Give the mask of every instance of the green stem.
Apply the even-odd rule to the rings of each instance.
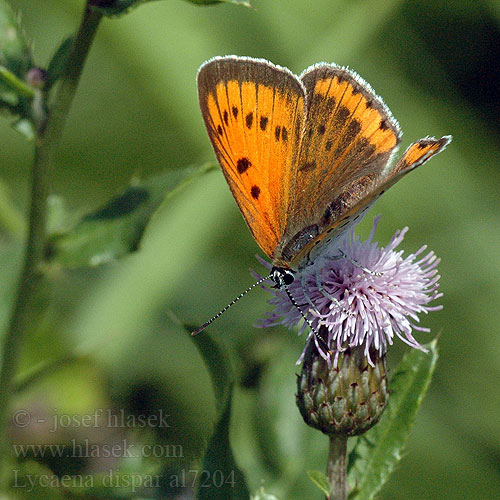
[[[330,442],[327,469],[327,476],[330,487],[330,495],[326,500],[347,500],[347,484],[346,475],[347,436],[341,435],[336,436],[330,436]]]
[[[39,124],[37,135],[31,181],[31,201],[29,219],[28,239],[26,243],[24,264],[21,274],[17,295],[10,322],[4,338],[0,375],[0,486],[5,492],[7,479],[11,476],[7,469],[10,453],[8,435],[11,398],[14,392],[14,379],[17,371],[20,352],[24,335],[29,328],[37,320],[34,316],[34,304],[42,277],[40,267],[43,261],[46,238],[46,209],[50,169],[55,151],[79,81],[85,60],[103,14],[86,7],[76,38],[48,117]]]

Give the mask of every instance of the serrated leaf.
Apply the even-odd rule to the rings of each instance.
[[[436,341],[426,346],[430,351],[427,353],[414,349],[405,355],[389,384],[391,394],[388,405],[378,424],[360,438],[349,458],[355,463],[350,467],[348,479],[354,489],[349,497],[356,500],[372,500],[387,480],[401,457],[401,452],[416,418],[417,411],[421,404],[430,383],[436,364],[438,356]]]
[[[99,209],[85,216],[69,231],[50,235],[45,256],[48,263],[70,268],[89,266],[94,266],[115,260],[137,250],[149,221],[161,203],[169,199],[189,182],[213,169],[213,162],[200,167],[171,171],[142,182],[130,186]]]
[[[323,472],[315,470],[307,471],[307,473],[312,482],[328,497],[330,494],[330,486],[327,478]]]
[[[214,431],[208,443],[203,461],[203,465],[198,484],[197,500],[210,500],[216,498],[220,500],[248,500],[250,495],[244,476],[237,465],[231,448],[229,436],[233,378],[231,368],[227,356],[217,343],[211,339],[207,334],[192,337],[209,371],[214,389],[218,416]],[[190,328],[185,328],[190,332]]]
[[[63,41],[60,45],[51,59],[47,69],[46,75],[45,90],[48,90],[62,75],[67,63],[70,54],[74,39],[74,37],[70,36]]]

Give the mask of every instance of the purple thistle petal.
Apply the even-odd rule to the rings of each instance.
[[[368,362],[373,365],[371,357],[375,351],[380,356],[384,355],[396,336],[415,349],[425,350],[413,336],[412,331],[429,332],[428,328],[418,326],[419,314],[442,309],[441,305],[430,306],[429,303],[443,296],[438,290],[439,275],[437,269],[440,259],[430,250],[426,255],[427,245],[420,247],[416,252],[403,257],[403,250],[395,250],[403,241],[409,227],[398,230],[385,248],[372,241],[381,216],[377,216],[374,221],[369,237],[364,242],[351,231],[345,238],[335,243],[339,250],[339,258],[330,258],[327,253],[318,255],[314,263],[297,272],[294,281],[289,287],[289,291],[315,328],[327,332],[325,340],[335,354],[333,362],[338,358],[338,354],[349,347],[363,346]],[[268,301],[275,309],[259,322],[259,328],[280,325],[291,327],[301,324],[299,334],[309,329],[298,309],[293,306],[285,291],[262,285],[274,296]],[[327,358],[315,336],[310,331],[306,343],[314,341],[321,355]],[[260,263],[270,270],[271,265],[259,257]],[[298,362],[302,361],[305,349]]]

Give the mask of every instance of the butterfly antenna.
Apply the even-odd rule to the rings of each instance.
[[[324,351],[332,356],[333,352],[329,347],[326,342],[319,333],[313,325],[309,319],[304,313],[299,305],[295,300],[290,291],[288,286],[286,284],[284,287],[287,294],[291,302],[297,309],[315,336]]]
[[[191,333],[192,336],[195,336],[201,332],[216,320],[232,306],[248,293],[254,288],[259,285],[263,282],[267,280],[271,279],[272,275],[267,276],[260,279],[240,294],[214,316],[213,317]]]

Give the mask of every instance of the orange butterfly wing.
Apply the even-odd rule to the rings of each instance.
[[[382,100],[376,95],[368,84],[352,71],[335,65],[319,64],[308,69],[300,77],[306,89],[306,124],[299,158],[295,167],[293,196],[284,237],[275,254],[275,258],[284,264],[295,259],[304,246],[321,234],[336,220],[341,216],[347,205],[357,201],[364,196],[374,181],[380,178],[392,154],[400,140],[401,133],[398,124]]]
[[[256,241],[276,265],[284,267],[305,265],[314,247],[337,237],[358,219],[381,194],[399,179],[445,148],[452,137],[422,139],[411,145],[394,167],[390,166],[391,157],[400,141],[401,133],[397,122],[383,102],[365,81],[352,71],[335,65],[319,64],[308,69],[298,78],[289,71],[263,60],[230,56],[210,60],[201,67],[198,76],[199,99],[203,117],[214,149],[232,193]]]
[[[293,166],[296,162],[305,114],[304,109],[305,96],[302,84],[293,74],[266,61],[247,58],[226,57],[211,59],[201,67],[198,74],[198,88],[201,110],[211,142],[233,195],[255,239],[265,253],[271,258],[285,230],[285,218],[289,209]]]
[[[340,200],[341,206],[337,217],[333,218],[331,224],[327,227],[315,238],[302,247],[293,257],[296,263],[307,257],[318,244],[327,242],[337,236],[350,224],[355,223],[361,214],[365,211],[391,186],[404,176],[426,162],[433,156],[443,151],[452,140],[452,136],[445,136],[439,139],[428,137],[422,139],[410,145],[394,167],[389,168],[378,178],[367,179],[358,186],[365,194],[361,196],[351,196],[351,191],[346,191],[346,195]]]

